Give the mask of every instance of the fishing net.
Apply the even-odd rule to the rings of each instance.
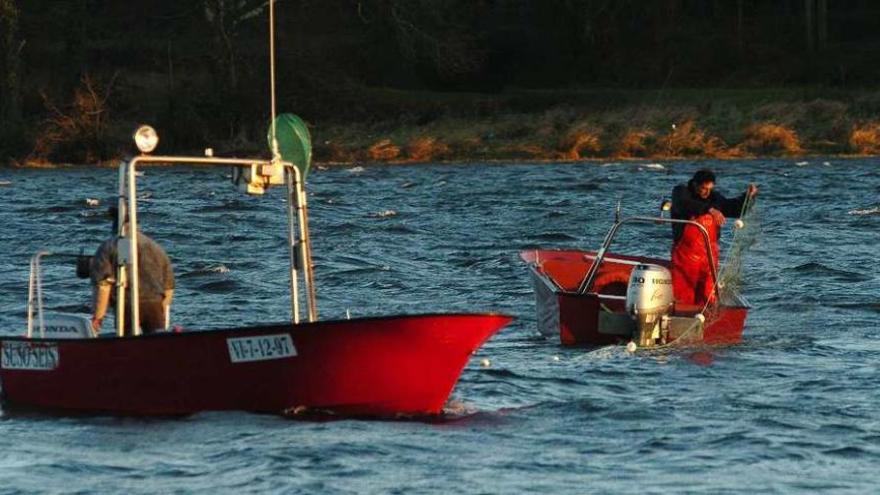
[[[742,228],[735,228],[730,245],[723,249],[726,253],[719,274],[719,289],[722,302],[728,302],[734,300],[741,292],[743,281],[743,271],[745,259],[748,252],[757,241],[761,231],[760,212],[755,206],[755,198],[747,197],[743,204],[740,218],[743,224]]]

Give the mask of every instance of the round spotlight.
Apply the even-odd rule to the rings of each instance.
[[[142,153],[150,153],[155,149],[158,143],[159,139],[158,135],[152,127],[148,125],[143,125],[138,128],[134,134],[134,140],[137,147]]]

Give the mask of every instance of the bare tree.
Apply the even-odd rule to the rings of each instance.
[[[817,28],[817,47],[819,51],[827,49],[827,38],[828,34],[827,25],[827,0],[817,0],[817,12],[816,16]]]
[[[21,88],[20,84],[21,72],[21,53],[25,42],[19,38],[18,31],[20,12],[14,0],[0,0],[0,26],[3,34],[0,40],[0,46],[3,56],[3,66],[2,82],[0,82],[0,118],[10,126],[7,128],[15,128],[22,118],[21,106]]]
[[[470,23],[478,8],[465,6],[452,2],[441,0],[379,0],[371,1],[363,0],[357,2],[357,11],[362,21],[370,23],[379,18],[390,26],[400,53],[410,61],[428,63],[441,79],[454,80],[479,73],[484,67],[488,54],[483,41]],[[373,10],[375,18],[368,15],[367,10]]]
[[[244,22],[261,14],[268,6],[268,0],[204,0],[203,7],[205,19],[214,31],[215,45],[220,51],[218,59],[223,68],[227,78],[226,85],[232,92],[237,92],[239,84],[238,48],[236,44],[236,39],[240,25]]]

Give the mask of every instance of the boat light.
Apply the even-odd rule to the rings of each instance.
[[[133,137],[137,148],[143,153],[150,153],[155,149],[158,143],[159,139],[158,135],[152,127],[148,125],[141,125],[135,132]]]

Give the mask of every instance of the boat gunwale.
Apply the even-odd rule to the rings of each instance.
[[[144,339],[203,336],[208,334],[231,333],[241,333],[267,331],[275,331],[296,332],[309,330],[313,327],[317,327],[342,323],[373,322],[387,320],[440,318],[498,317],[508,320],[502,327],[511,323],[516,317],[502,313],[490,312],[480,313],[429,313],[374,316],[346,319],[321,320],[313,322],[301,322],[297,324],[286,322],[247,326],[184,331],[179,333],[166,331],[161,331],[148,334],[143,334],[136,337],[129,336],[119,337],[108,332],[103,336],[84,338],[59,338],[29,337],[21,335],[0,335],[0,342],[7,341],[19,341],[39,343],[60,342],[129,342]],[[352,332],[363,331],[357,324],[346,331]]]

